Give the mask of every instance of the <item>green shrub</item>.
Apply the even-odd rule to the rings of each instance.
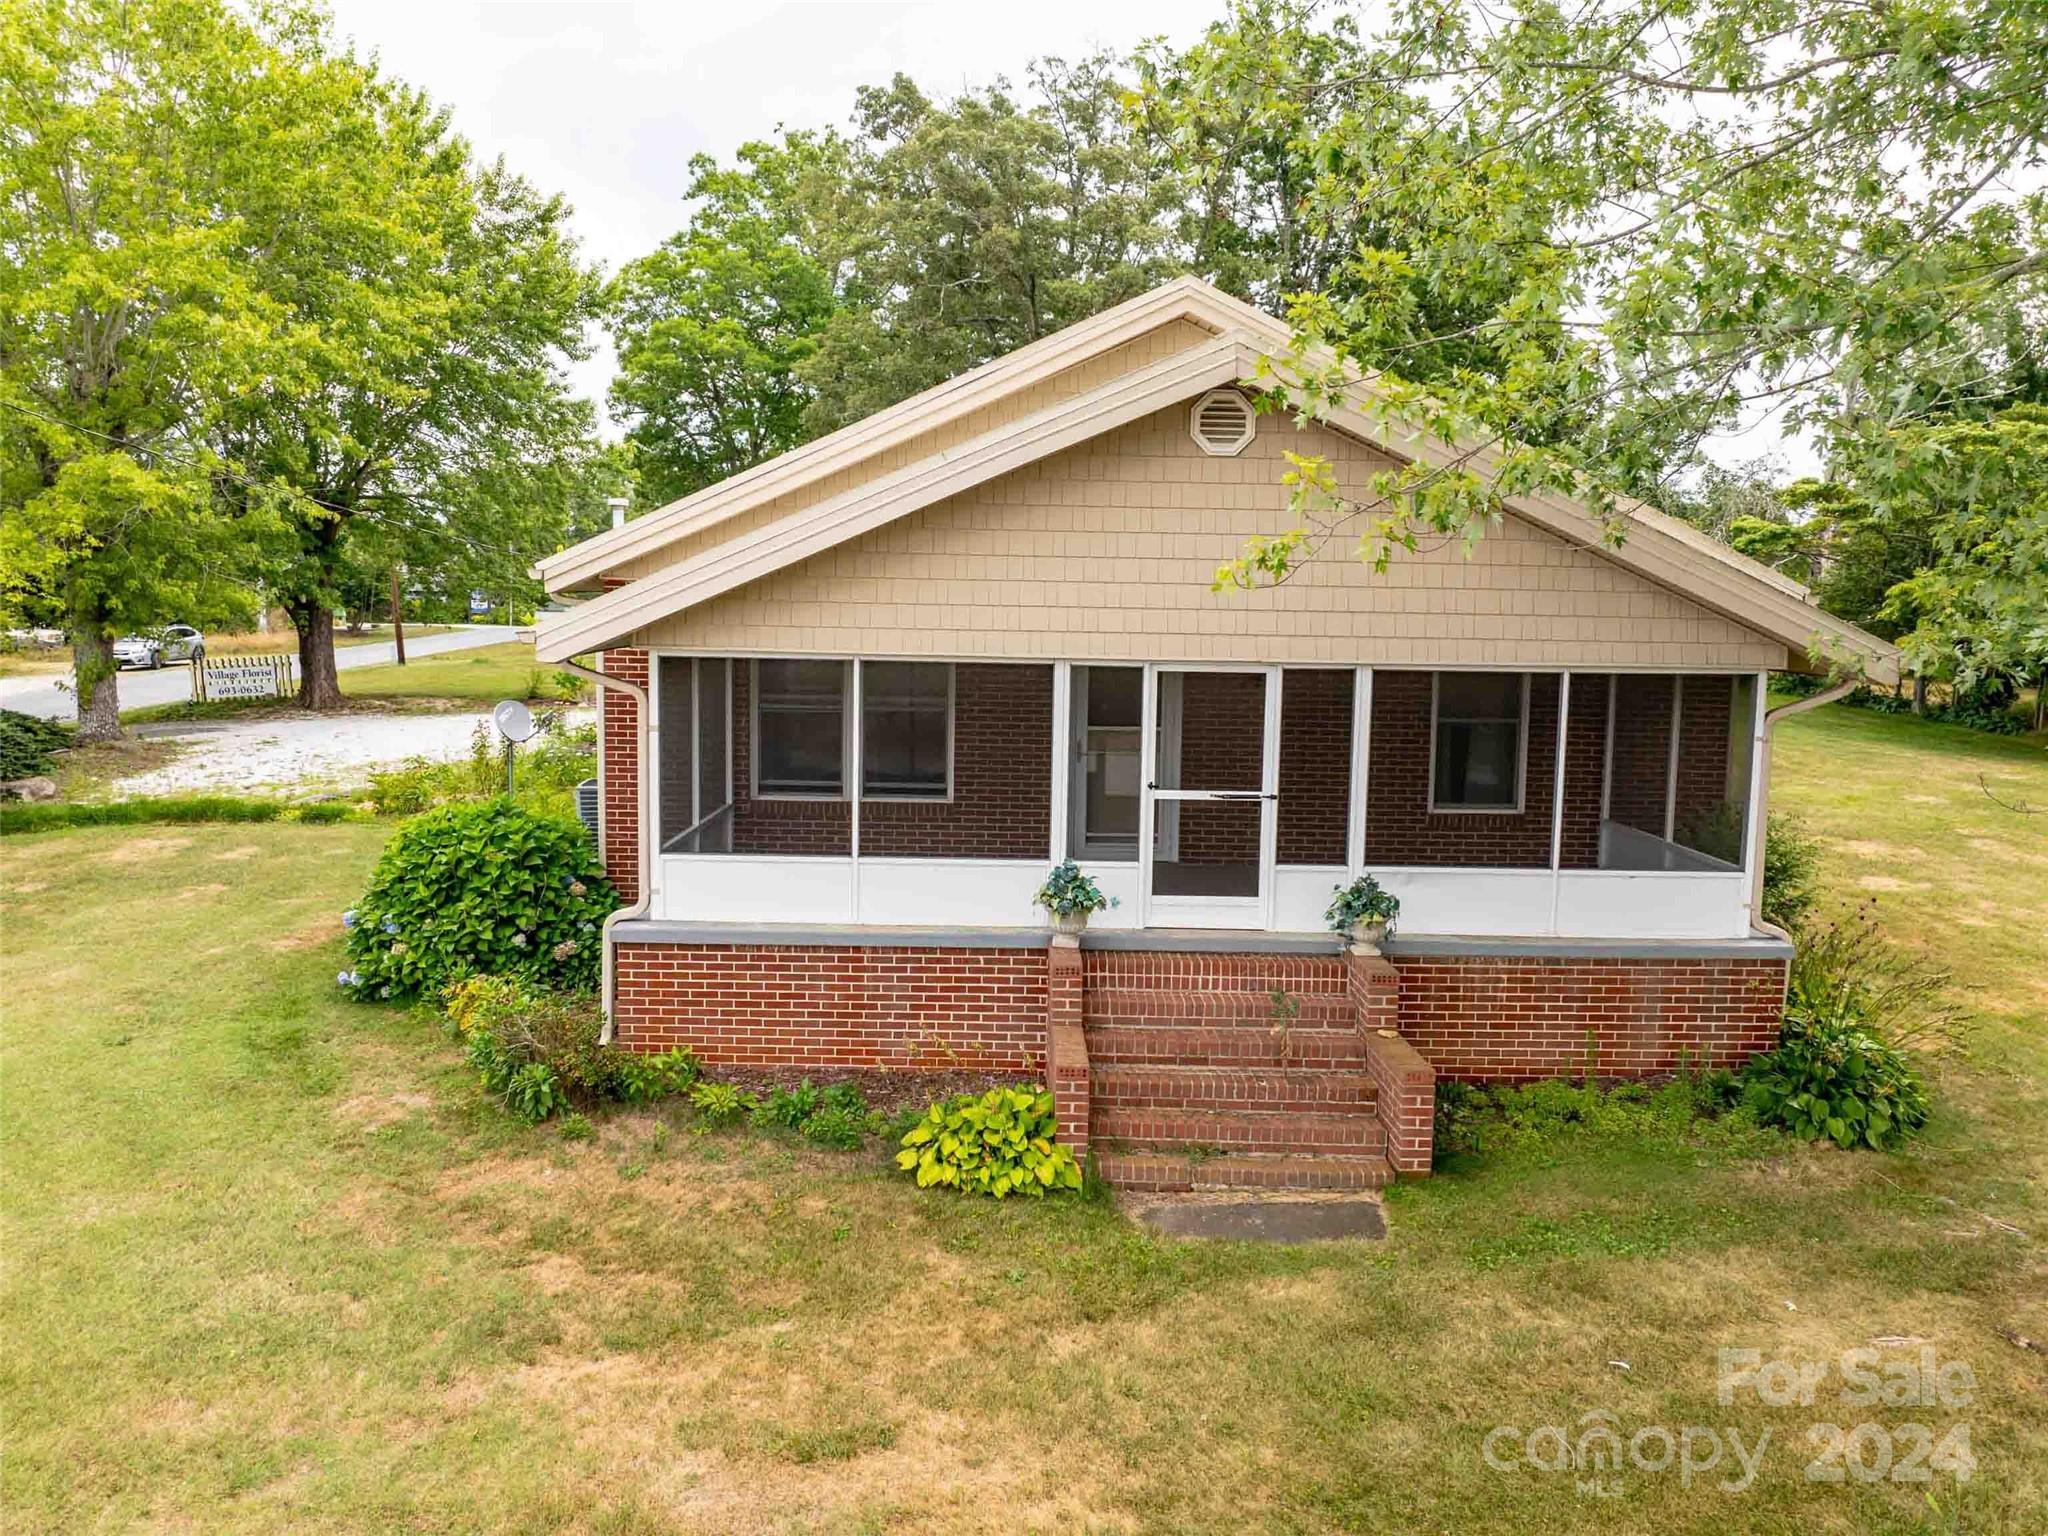
[[[1829,1139],[1844,1148],[1892,1149],[1924,1125],[1930,1111],[1926,1093],[1905,1055],[1853,1021],[1842,1017],[1795,1018],[1789,1013],[1777,1048],[1752,1062],[1745,1076],[1745,1102],[1762,1123],[1779,1126],[1805,1140]]]
[[[572,1106],[616,1101],[643,1104],[683,1093],[696,1078],[696,1063],[685,1049],[645,1058],[600,1043],[601,1017],[590,999],[537,990],[512,976],[475,976],[446,989],[446,1018],[486,1092],[512,1113],[535,1122]]]
[[[1948,1037],[1961,1016],[1946,997],[1946,973],[1891,947],[1878,935],[1866,909],[1852,920],[1803,935],[1791,972],[1779,1046],[1751,1062],[1743,1076],[1743,1101],[1759,1120],[1809,1140],[1825,1138],[1843,1147],[1894,1148],[1925,1124],[1930,1109],[1925,1089],[1903,1046]]]
[[[852,1150],[859,1147],[870,1128],[870,1115],[864,1110],[858,1111],[842,1107],[825,1106],[819,1109],[804,1122],[801,1128],[805,1138],[815,1144],[842,1150]]]
[[[699,1082],[691,1091],[690,1102],[707,1126],[725,1126],[733,1123],[760,1107],[757,1097],[730,1084]]]
[[[48,775],[52,767],[52,754],[70,746],[73,728],[70,724],[48,720],[11,710],[0,709],[0,781]]]
[[[1819,845],[1800,822],[1784,813],[1773,813],[1768,817],[1762,885],[1761,915],[1767,921],[1790,932],[1798,927],[1812,908],[1818,896]]]
[[[431,992],[470,975],[506,975],[565,989],[594,989],[601,951],[600,923],[618,903],[584,828],[577,822],[532,815],[502,798],[482,804],[431,811],[404,825],[388,846],[359,905],[344,916],[350,965],[337,980],[354,995],[397,999]]]
[[[1477,1085],[1441,1080],[1436,1086],[1433,1156],[1439,1162],[1473,1154],[1546,1158],[1573,1141],[1614,1143],[1624,1141],[1667,1146],[1694,1145],[1704,1138],[1722,1144],[1742,1144],[1756,1134],[1754,1120],[1745,1112],[1732,1113],[1738,1097],[1733,1073],[1721,1071],[1702,1074],[1683,1073],[1662,1083],[1625,1082],[1605,1087],[1557,1079],[1521,1085]]]
[[[697,1082],[700,1069],[688,1048],[678,1047],[655,1056],[621,1052],[617,1077],[617,1097],[630,1104],[641,1105],[684,1094]]]
[[[756,1125],[799,1130],[820,1110],[823,1097],[821,1091],[806,1078],[794,1089],[773,1089],[752,1113]]]
[[[932,1105],[924,1117],[904,1135],[896,1166],[914,1174],[920,1187],[942,1186],[1002,1198],[1017,1192],[1039,1197],[1049,1190],[1079,1190],[1082,1174],[1069,1149],[1055,1142],[1056,1122],[1051,1093],[1030,1085],[962,1095]]]
[[[472,734],[470,753],[465,758],[446,762],[416,757],[397,767],[370,775],[369,800],[379,815],[412,815],[445,805],[486,801],[505,793],[505,762],[502,747],[482,721]],[[542,716],[542,733],[532,742],[515,750],[514,781],[518,802],[546,802],[596,774],[595,727],[572,729],[560,725],[558,717]]]

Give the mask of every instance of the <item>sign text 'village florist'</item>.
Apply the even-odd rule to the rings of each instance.
[[[193,661],[193,698],[200,701],[290,696],[295,690],[295,657],[288,655],[206,657]]]

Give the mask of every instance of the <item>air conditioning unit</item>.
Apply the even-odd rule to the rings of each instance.
[[[599,781],[593,778],[582,781],[575,787],[575,800],[577,815],[587,828],[594,843],[599,837],[600,819]]]

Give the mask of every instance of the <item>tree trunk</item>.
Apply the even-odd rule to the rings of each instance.
[[[306,600],[287,604],[287,610],[298,633],[300,676],[299,704],[309,710],[337,710],[342,704],[335,661],[333,611],[317,602]]]
[[[112,639],[99,613],[77,616],[70,627],[74,658],[74,682],[78,704],[78,728],[74,739],[81,743],[113,741],[122,737],[117,676],[112,653]]]
[[[394,565],[391,576],[391,621],[393,626],[396,664],[406,665],[405,645],[401,606],[401,580],[398,568]]]
[[[1924,674],[1915,674],[1913,678],[1912,693],[1912,711],[1917,716],[1924,716],[1927,708],[1928,690],[1927,680]]]

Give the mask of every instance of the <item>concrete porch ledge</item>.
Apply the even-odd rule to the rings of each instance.
[[[887,948],[1046,949],[1051,933],[1048,927],[975,928],[939,926],[884,926],[793,924],[729,924],[645,919],[618,923],[612,932],[620,944],[655,944]]]
[[[1051,933],[1046,927],[874,926],[817,924],[731,924],[643,919],[618,923],[613,934],[619,944],[655,944],[883,948],[1045,949]],[[1789,959],[1793,948],[1781,940],[1758,933],[1746,939],[1706,940],[1666,939],[1627,940],[1453,935],[1397,935],[1384,946],[1389,959],[1437,957],[1603,959]],[[1341,955],[1346,945],[1333,933],[1174,929],[1089,929],[1079,937],[1083,950],[1136,952]]]
[[[1651,960],[1726,959],[1770,960],[1792,958],[1794,947],[1779,938],[1759,933],[1740,939],[1595,939],[1539,936],[1519,937],[1457,935],[1407,935],[1397,932],[1382,946],[1390,959],[1437,957],[1526,958],[1530,957]]]

